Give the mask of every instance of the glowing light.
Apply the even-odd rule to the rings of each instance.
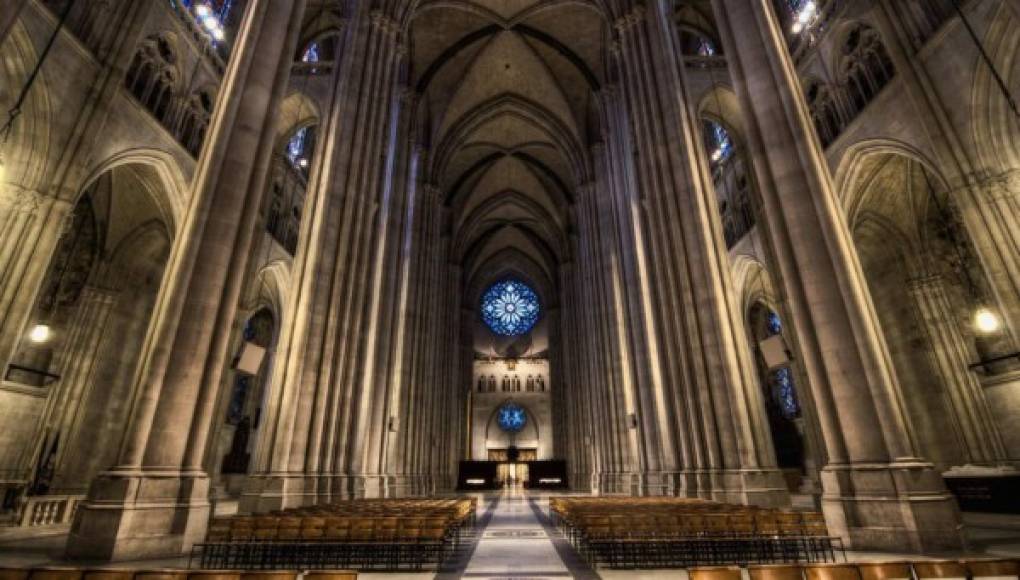
[[[795,14],[795,18],[792,27],[792,32],[797,35],[810,25],[817,14],[817,7],[814,1],[809,1],[801,7],[799,11]]]
[[[301,158],[298,163],[300,167],[305,168],[307,168],[309,164],[308,160],[304,158]]]
[[[51,336],[51,330],[49,326],[45,324],[37,324],[32,329],[29,335],[29,339],[34,343],[39,344],[47,342]]]
[[[1001,322],[998,316],[987,307],[980,307],[975,313],[974,321],[975,327],[978,331],[984,334],[991,334],[999,331],[1001,327]]]
[[[200,19],[204,19],[211,16],[211,11],[208,5],[204,4],[200,4],[195,6],[195,11],[197,15]]]

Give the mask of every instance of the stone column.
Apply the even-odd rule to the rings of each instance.
[[[107,336],[110,318],[118,297],[118,291],[88,285],[82,291],[74,318],[68,328],[68,337],[59,367],[60,380],[58,388],[54,390],[44,415],[43,424],[44,429],[43,436],[59,435],[60,439],[55,468],[55,478],[52,487],[54,492],[61,493],[63,489],[76,494],[86,485],[87,481],[71,481],[63,471],[67,454],[72,442],[77,440],[89,397],[94,386],[97,367],[103,362],[100,358],[101,349]]]
[[[854,549],[874,548],[919,551],[959,548],[960,542],[958,509],[932,465],[917,457],[893,369],[838,200],[779,22],[769,3],[740,0],[713,0],[714,10],[747,127],[748,148],[758,179],[769,238],[774,249],[823,432],[829,464],[823,469],[823,508],[830,531],[843,537]]]
[[[677,66],[679,56],[671,13],[664,2],[637,3],[614,23],[619,35],[618,67],[636,148],[628,194],[619,214],[625,217],[637,263],[642,307],[651,364],[649,376],[655,386],[655,425],[665,436],[691,427],[682,418],[688,404],[695,404],[696,425],[704,462],[697,477],[681,477],[681,485],[696,493],[706,490],[716,499],[774,505],[788,504],[788,496],[772,450],[753,436],[752,413],[761,413],[755,378],[742,361],[748,354],[738,346],[744,339],[742,315],[736,301],[711,176],[700,139],[700,128],[684,74]],[[676,434],[661,440],[664,455],[663,470],[692,472],[693,456],[680,457]]]
[[[978,255],[988,274],[992,292],[1001,308],[1008,339],[1007,352],[1015,351],[1020,343],[1020,168],[1000,174],[980,179],[971,188],[963,188],[963,192],[973,192],[971,207],[974,211],[964,212],[968,232],[979,232],[971,235]]]
[[[949,399],[948,405],[955,417],[955,428],[960,435],[962,447],[968,455],[968,463],[994,463],[1006,460],[1006,451],[988,407],[980,381],[969,368],[971,353],[957,326],[957,317],[946,294],[943,277],[936,275],[913,277],[908,284],[924,329],[928,336],[930,345],[929,353],[934,368],[938,371]]]
[[[222,85],[206,143],[198,163],[190,207],[170,258],[143,361],[139,387],[118,465],[98,477],[78,513],[68,541],[68,557],[106,560],[137,559],[188,553],[193,543],[203,538],[209,514],[208,479],[202,467],[214,405],[245,272],[259,205],[275,139],[276,112],[284,94],[297,44],[305,2],[250,1]]]
[[[368,282],[383,266],[372,250],[382,246],[379,217],[389,215],[391,208],[380,211],[390,192],[388,153],[394,139],[395,100],[401,51],[396,22],[384,13],[371,11],[366,3],[351,18],[341,52],[345,61],[339,67],[325,125],[321,172],[309,187],[309,199],[294,269],[293,311],[283,323],[280,363],[274,371],[264,430],[260,433],[256,473],[249,481],[241,503],[243,511],[261,511],[365,494],[366,480],[381,490],[377,464],[372,478],[361,477],[364,456],[369,451],[362,430],[381,430],[386,426],[370,423],[369,414],[380,409],[376,377],[375,337],[363,330],[375,314]]]
[[[1,47],[19,17],[20,13],[28,3],[28,0],[0,0],[0,47]]]
[[[4,234],[0,239],[0,372],[5,372],[32,322],[29,318],[34,310],[37,294],[49,269],[51,258],[69,218],[71,203],[55,199],[40,192],[21,188],[11,183],[0,183],[0,229]]]

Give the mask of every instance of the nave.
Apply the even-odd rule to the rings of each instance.
[[[688,579],[689,569],[615,569],[591,562],[568,539],[550,507],[550,500],[575,496],[529,491],[514,487],[501,491],[474,495],[476,506],[473,529],[439,569],[434,571],[361,571],[357,577],[364,580],[439,580],[472,579],[484,580],[515,579],[553,580],[563,578],[619,580]],[[933,562],[966,558],[973,560],[1020,559],[1020,517],[969,513],[965,519],[965,536],[968,550],[926,555],[872,551],[847,551],[845,561],[852,563]],[[6,568],[37,569],[53,568],[64,571],[88,569],[88,563],[67,560],[61,550],[67,537],[58,533],[48,537],[14,538],[9,534],[0,535],[0,577],[9,580],[2,572]],[[135,571],[176,569],[187,574],[189,565],[196,574],[196,559],[183,557],[122,562],[97,568]],[[229,503],[220,507],[217,517],[232,517],[237,506]]]

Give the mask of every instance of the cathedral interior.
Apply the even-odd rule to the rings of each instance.
[[[274,578],[690,578],[694,580],[836,580],[1020,577],[1020,0],[0,0],[0,580],[236,580],[274,569]]]

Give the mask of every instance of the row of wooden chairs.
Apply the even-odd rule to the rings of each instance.
[[[558,522],[571,542],[594,564],[604,564],[617,568],[632,568],[636,567],[665,568],[723,564],[754,564],[835,561],[837,550],[842,550],[841,540],[830,536],[821,513],[813,512],[796,512],[721,503],[706,500],[681,498],[568,498],[553,498],[550,504]]]
[[[347,570],[292,571],[286,570],[262,571],[212,570],[151,569],[147,570],[133,570],[117,568],[45,567],[35,568],[0,568],[0,580],[357,580],[358,572]]]
[[[301,568],[416,569],[439,564],[457,547],[466,528],[473,527],[476,500],[472,498],[442,500],[358,500],[286,510],[266,515],[217,518],[211,523],[206,542],[198,545],[194,554],[202,568],[231,568],[254,569]]]
[[[1020,578],[1020,561],[1006,559],[976,560],[944,560],[932,561],[823,564],[803,565],[773,565],[749,566],[747,570],[751,580],[936,580],[947,579],[968,580]],[[738,566],[693,568],[689,570],[690,580],[742,580],[742,570]]]

